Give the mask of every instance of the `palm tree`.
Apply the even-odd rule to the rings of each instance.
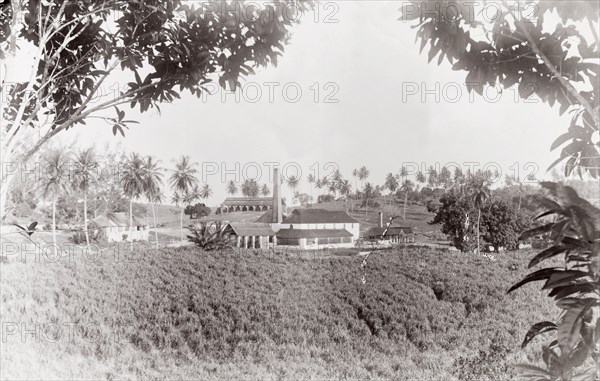
[[[181,208],[180,216],[180,220],[181,232],[183,232],[183,214],[184,202],[185,200],[182,194],[178,191],[174,191],[170,202]],[[180,240],[183,240],[182,236]]]
[[[208,184],[204,184],[202,188],[198,193],[199,193],[200,198],[204,199],[204,200],[210,197],[213,193],[213,192],[211,188]]]
[[[402,181],[403,182],[405,181],[409,174],[407,168],[404,166],[402,166],[399,174]]]
[[[238,191],[238,187],[236,183],[232,180],[230,180],[227,184],[226,189],[227,193],[232,196],[234,196]]]
[[[197,186],[199,185],[194,185],[193,188],[184,195],[183,202],[185,206],[189,206],[193,205],[196,201],[202,198],[201,194],[203,194],[202,190]]]
[[[313,174],[309,174],[307,178],[307,180],[310,185],[310,194],[312,200],[313,191],[313,187],[312,185],[315,181],[315,176]]]
[[[353,169],[352,174],[353,178],[354,176],[355,187],[358,191],[357,181],[357,178],[359,174],[359,170],[357,169]]]
[[[75,157],[74,168],[74,188],[79,191],[83,192],[83,197],[84,203],[83,207],[84,227],[86,242],[88,249],[90,244],[89,239],[87,212],[87,196],[90,186],[97,181],[96,172],[98,168],[98,162],[96,154],[93,148],[87,148],[89,149],[82,150],[77,153]]]
[[[271,191],[268,185],[267,184],[263,184],[261,188],[260,192],[262,196],[266,197],[270,195]]]
[[[334,201],[337,197],[338,183],[334,182],[336,181],[330,181],[328,187],[328,191],[331,193],[333,193],[334,199]]]
[[[162,179],[164,168],[159,167],[159,162],[155,160],[152,156],[147,156],[145,163],[145,196],[151,205],[153,217],[153,223],[155,235],[156,249],[158,250],[159,246],[157,228],[155,205],[163,202],[163,197],[161,187],[163,183]]]
[[[293,196],[292,199],[296,197],[296,189],[299,183],[299,179],[295,176],[291,175],[287,180],[287,186],[291,188],[293,192]]]
[[[183,241],[183,220],[184,204],[190,204],[197,194],[190,193],[193,189],[197,190],[198,182],[196,164],[192,162],[189,156],[184,155],[176,162],[175,169],[170,178],[170,185],[174,192],[173,201],[177,200],[176,204],[181,205],[180,220],[180,237],[182,243]]]
[[[159,247],[158,235],[157,228],[157,223],[155,207],[158,204],[162,204],[164,201],[164,195],[160,189],[161,188],[158,188],[156,193],[152,192],[148,193],[147,196],[148,200],[151,204],[152,211],[153,215],[153,220],[155,236],[156,248],[157,250]]]
[[[403,215],[403,222],[407,221],[406,220],[406,214],[408,199],[408,195],[412,190],[414,185],[413,184],[409,179],[406,179],[402,184],[400,190],[404,192],[405,194],[404,204]]]
[[[45,176],[42,176],[42,189],[43,197],[46,197],[51,194],[52,196],[52,219],[53,241],[53,246],[54,255],[57,255],[56,221],[56,204],[58,192],[68,192],[69,179],[67,166],[68,164],[68,155],[61,150],[52,150],[44,157],[45,165]]]
[[[332,177],[332,181],[336,183],[336,185],[339,185],[343,179],[343,176],[338,168],[333,172]]]
[[[419,171],[416,176],[416,181],[419,183],[423,184],[427,181],[425,176],[422,171]]]
[[[242,193],[245,197],[257,197],[259,193],[259,188],[257,183],[255,179],[245,179],[241,187]]]
[[[317,178],[315,181],[315,188],[320,190],[325,185],[323,184],[321,179]]]
[[[455,184],[459,184],[463,181],[464,177],[464,175],[461,169],[461,168],[458,167],[454,169],[453,179],[455,183]]]
[[[391,173],[386,174],[386,179],[384,184],[384,188],[386,188],[390,190],[390,194],[393,194],[397,189],[399,185],[397,176],[395,176]]]
[[[374,193],[375,191],[371,183],[367,182],[364,187],[363,195],[365,200],[365,220],[367,219],[368,213],[368,201]]]
[[[477,253],[480,254],[480,227],[481,207],[490,196],[490,191],[486,179],[482,177],[478,177],[473,179],[470,185],[471,187],[471,198],[475,205],[478,209],[477,228]]]
[[[428,179],[427,177],[428,184],[430,187],[435,188],[438,183],[438,176],[437,172],[433,166],[430,166],[428,170]]]
[[[351,192],[351,185],[347,179],[343,179],[340,184],[339,189],[340,193],[344,196],[345,200],[345,208],[346,212],[348,211],[347,202],[347,200]]]
[[[451,185],[452,176],[451,173],[447,167],[443,166],[438,177],[439,179],[439,183],[443,186],[445,190]]]
[[[133,217],[132,210],[133,200],[139,200],[146,192],[147,182],[146,168],[145,163],[141,156],[137,153],[132,153],[129,157],[124,160],[123,166],[122,179],[121,178],[124,193],[129,200],[129,233],[130,249],[133,250],[133,241],[132,237],[133,223]]]
[[[364,181],[369,177],[370,173],[370,171],[364,166],[360,168],[358,172],[358,177],[360,181],[361,181],[363,185],[363,190],[364,188]]]

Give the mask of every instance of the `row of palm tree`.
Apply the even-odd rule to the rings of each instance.
[[[52,223],[53,239],[56,255],[56,206],[59,195],[76,192],[83,197],[83,230],[85,234],[86,246],[90,245],[88,213],[88,193],[93,186],[105,180],[98,170],[100,165],[100,157],[93,148],[87,148],[72,154],[60,149],[50,150],[43,157],[45,172],[41,180],[42,196],[46,199],[50,198],[52,205]],[[133,202],[147,201],[150,205],[152,210],[153,225],[157,227],[156,212],[156,205],[164,202],[163,185],[163,179],[166,169],[160,166],[160,162],[151,156],[144,157],[136,152],[122,158],[119,178],[123,194],[129,201],[129,230],[130,236],[133,228]],[[212,190],[208,184],[199,187],[197,163],[192,162],[189,156],[182,156],[176,163],[169,180],[170,187],[173,192],[172,202],[181,207],[180,227],[181,231],[180,237],[183,242],[183,213],[185,206],[190,205],[200,199],[208,199],[212,194]],[[158,233],[155,228],[155,241],[158,249]]]
[[[259,194],[265,197],[270,195],[271,193],[270,187],[266,184],[259,186],[255,179],[247,179],[239,186],[235,181],[231,180],[227,183],[226,188],[226,192],[231,196],[236,195],[240,189],[244,197],[257,197]]]

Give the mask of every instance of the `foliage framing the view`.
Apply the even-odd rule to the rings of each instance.
[[[529,263],[530,268],[544,261],[559,255],[564,255],[565,261],[564,267],[553,267],[540,269],[530,274],[510,288],[509,293],[529,282],[544,280],[543,290],[550,290],[549,297],[554,297],[558,307],[562,309],[561,315],[556,323],[547,321],[538,323],[531,327],[524,340],[523,348],[536,336],[544,332],[556,331],[557,339],[543,347],[543,360],[548,370],[532,366],[522,366],[525,374],[529,374],[531,380],[571,380],[577,374],[581,380],[593,380],[597,377],[599,354],[597,345],[600,338],[600,326],[598,322],[598,309],[600,303],[600,211],[580,196],[570,187],[548,182],[540,183],[548,192],[550,196],[539,200],[548,209],[537,218],[556,216],[555,220],[524,232],[522,238],[549,233],[555,244],[537,254]],[[579,372],[575,369],[586,365],[587,369]]]
[[[549,1],[527,2],[527,9],[520,3],[514,6],[503,2],[495,2],[494,10],[498,12],[491,22],[484,23],[480,14],[463,2],[431,0],[424,2],[410,2],[403,5],[403,20],[418,20],[416,39],[420,41],[421,52],[429,44],[428,58],[430,62],[437,57],[438,65],[446,58],[455,70],[467,71],[466,82],[467,88],[482,95],[486,84],[508,88],[517,85],[520,98],[528,99],[534,95],[551,106],[558,104],[560,115],[571,109],[573,116],[568,131],[555,140],[551,149],[557,148],[568,142],[557,161],[551,167],[565,160],[565,176],[576,170],[581,174],[585,170],[596,179],[600,174],[600,143],[598,139],[600,106],[598,97],[600,68],[597,59],[599,55],[598,26],[600,3],[593,1]],[[544,21],[551,22],[554,12],[558,17],[554,32],[544,31]],[[579,30],[576,23],[589,27],[590,38]]]
[[[25,162],[56,134],[80,124],[85,124],[88,117],[101,118],[112,127],[113,134],[122,134],[132,120],[127,120],[121,107],[126,105],[144,112],[165,102],[173,102],[185,90],[199,97],[207,91],[206,85],[215,80],[223,87],[235,88],[243,77],[254,73],[254,68],[271,64],[275,65],[289,37],[289,29],[308,4],[303,1],[285,1],[269,3],[260,8],[256,3],[209,1],[200,3],[175,0],[138,1],[134,0],[75,1],[63,0],[40,1],[20,0],[0,4],[0,57],[4,65],[0,81],[4,102],[2,110],[1,157],[3,163]],[[11,175],[2,170],[1,217],[5,216],[5,207]],[[15,83],[11,76],[26,65],[18,60],[24,56],[31,60],[31,71],[25,81],[15,74]],[[110,81],[123,84],[113,92]]]
[[[457,2],[433,0],[427,2],[403,4],[403,20],[418,20],[417,38],[421,51],[429,44],[428,58],[430,62],[436,57],[439,65],[445,57],[453,66],[453,70],[467,70],[466,83],[469,91],[474,90],[482,96],[485,84],[498,85],[505,89],[517,85],[520,98],[529,99],[533,94],[551,106],[558,103],[560,115],[570,109],[573,115],[568,131],[557,138],[550,148],[555,149],[569,142],[550,168],[565,160],[565,176],[569,176],[575,169],[581,177],[585,171],[595,178],[600,177],[600,113],[599,92],[600,80],[598,24],[600,3],[581,1],[541,1],[528,3],[530,12],[524,12],[522,4],[494,3],[498,12],[493,23],[484,23],[476,18],[472,8],[457,6]],[[599,211],[570,188],[554,183],[542,183],[556,200],[546,198],[541,201],[549,210],[541,216],[553,214],[560,216],[557,220],[527,232],[524,237],[550,232],[555,244],[538,254],[529,265],[533,266],[545,259],[561,254],[566,255],[564,268],[552,268],[540,270],[529,275],[510,289],[511,291],[530,281],[547,280],[544,289],[552,289],[551,294],[563,310],[558,323],[546,321],[534,325],[525,337],[524,346],[537,334],[556,330],[558,339],[544,347],[542,357],[547,369],[529,365],[522,365],[521,378],[529,380],[598,380],[598,352],[596,347],[600,333],[598,327],[597,310],[600,305],[598,261],[600,242]],[[552,13],[559,17],[553,32],[544,31],[544,21],[553,18]],[[576,368],[593,362],[597,365],[577,373]],[[583,34],[582,25],[588,26],[591,42]],[[484,37],[475,40],[476,35]]]

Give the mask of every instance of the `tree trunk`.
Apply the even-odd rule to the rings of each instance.
[[[129,237],[128,236],[130,243],[130,251],[134,250],[133,249],[133,243],[132,234],[133,228],[132,209],[132,199],[130,199],[130,206],[129,210],[130,218]]]
[[[407,221],[406,220],[406,214],[407,204],[408,192],[409,191],[405,192],[404,206],[403,211],[403,222]]]
[[[481,210],[479,206],[478,210],[477,227],[477,254],[480,254],[480,222]]]
[[[55,191],[53,196],[52,209],[52,219],[53,239],[53,248],[55,259],[57,256],[57,246],[56,225],[56,191]]]
[[[84,217],[84,228],[86,240],[86,242],[88,250],[90,245],[88,229],[87,214],[87,191],[84,191],[84,208],[83,206],[84,212],[83,211]]]
[[[519,212],[521,208],[521,202],[522,196],[521,192],[519,192],[519,196],[518,205],[517,211]]]
[[[157,251],[159,249],[158,236],[157,229],[156,216],[155,209],[155,205],[156,204],[152,203],[152,208],[153,220],[155,236],[156,246]]]
[[[182,205],[180,215],[180,238],[182,244],[183,242],[183,216],[184,208]]]

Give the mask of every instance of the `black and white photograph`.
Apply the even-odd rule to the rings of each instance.
[[[600,0],[0,0],[0,380],[253,380],[542,381],[600,381]]]

